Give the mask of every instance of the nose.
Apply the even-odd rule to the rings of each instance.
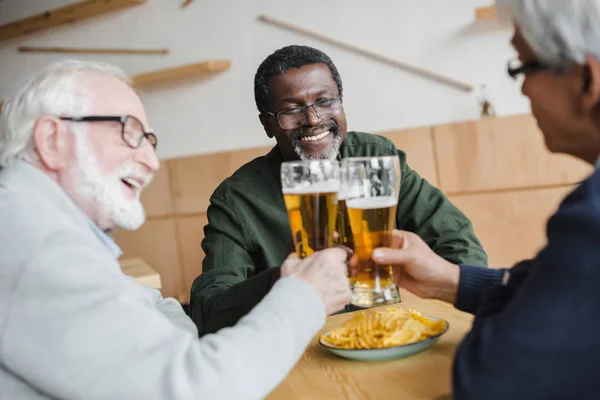
[[[521,92],[524,96],[529,97],[528,95],[529,91],[529,87],[528,83],[529,81],[527,77],[528,76],[524,76],[521,83]]]
[[[143,165],[147,168],[150,173],[154,173],[159,170],[160,164],[155,149],[147,140],[143,140],[142,143],[138,149],[136,149],[135,157],[135,161]]]
[[[305,117],[306,123],[306,124],[312,127],[313,127],[319,124],[322,120],[316,113],[314,107],[310,107],[306,109]]]

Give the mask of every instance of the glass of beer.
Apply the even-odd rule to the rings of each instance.
[[[295,249],[298,257],[303,258],[312,254],[317,251],[332,247],[335,242],[336,219],[338,210],[338,193],[340,189],[340,175],[339,162],[328,160],[311,160],[304,161],[283,162],[281,168],[282,189],[287,210]]]
[[[338,212],[336,222],[337,243],[341,245],[345,246],[351,250],[354,250],[354,245],[352,233],[349,220],[348,212],[346,204],[346,193],[345,186],[341,185],[338,195]],[[340,162],[340,171],[341,181],[345,180],[343,177],[347,172],[347,168]]]
[[[342,163],[345,170],[342,183],[345,192],[347,209],[354,241],[354,249],[358,264],[356,270],[351,278],[351,282],[353,286],[353,295],[352,304],[361,307],[371,307],[384,304],[392,304],[400,301],[399,291],[394,282],[392,266],[382,266],[373,262],[371,258],[373,250],[379,247],[388,247],[391,242],[391,235],[395,225],[396,215],[401,177],[400,163],[398,156],[388,156],[384,157],[345,158]]]

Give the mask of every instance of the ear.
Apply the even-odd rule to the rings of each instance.
[[[49,116],[42,116],[36,122],[33,129],[33,143],[41,161],[49,170],[56,171],[66,167],[70,145],[67,139],[67,132],[63,125],[57,118]]]
[[[586,64],[584,67],[584,77],[585,81],[583,97],[583,105],[587,111],[594,108],[600,103],[600,62],[593,55],[586,55]]]
[[[274,137],[273,133],[271,133],[269,116],[262,113],[260,114],[259,115],[259,119],[265,131],[265,132],[269,138],[273,138]]]

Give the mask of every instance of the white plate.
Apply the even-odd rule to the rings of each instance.
[[[445,329],[435,336],[425,339],[421,341],[409,344],[379,349],[345,349],[331,345],[319,338],[319,343],[334,354],[344,358],[361,361],[383,361],[407,357],[421,352],[425,350],[435,343],[442,335],[446,333],[449,328],[449,323],[444,320],[445,324]],[[431,320],[436,321],[442,320],[440,318],[430,317],[425,317]],[[325,335],[326,337],[329,333],[328,331]]]

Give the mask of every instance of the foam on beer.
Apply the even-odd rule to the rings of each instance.
[[[283,194],[289,194],[302,195],[307,194],[326,193],[339,192],[341,184],[339,180],[331,179],[333,180],[324,181],[304,186],[299,186],[291,188],[283,188]]]
[[[392,196],[381,196],[379,197],[357,198],[353,199],[349,199],[346,204],[348,208],[357,209],[369,209],[386,208],[398,205],[396,197]]]

